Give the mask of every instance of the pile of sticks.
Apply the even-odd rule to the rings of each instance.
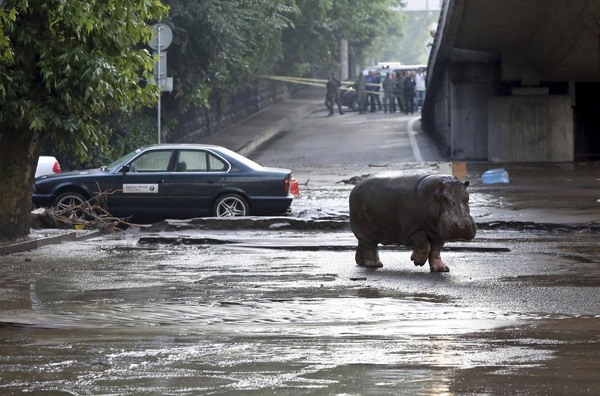
[[[113,194],[121,190],[107,191],[102,191],[98,185],[98,193],[92,198],[78,205],[71,206],[63,210],[58,211],[52,208],[43,208],[32,211],[31,224],[32,228],[73,228],[98,229],[104,232],[116,232],[132,226],[141,227],[145,227],[145,225],[130,223],[128,218],[121,218],[113,216],[107,209],[107,196]]]

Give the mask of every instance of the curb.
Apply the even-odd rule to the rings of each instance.
[[[0,245],[0,256],[26,251],[33,250],[45,246],[66,243],[66,242],[81,241],[86,240],[101,235],[101,230],[96,230],[81,232],[73,231],[69,230],[62,234],[35,238],[30,240],[20,241],[4,245]]]
[[[287,130],[292,125],[314,113],[315,109],[321,106],[320,104],[308,104],[299,108],[292,114],[280,120],[273,126],[266,129],[261,133],[255,136],[253,140],[247,143],[235,151],[239,154],[248,157],[250,156],[261,147]]]
[[[350,231],[350,225],[349,218],[324,219],[301,218],[286,216],[265,216],[257,217],[251,216],[240,218],[225,218],[205,217],[181,220],[169,219],[156,223],[142,231],[149,233],[166,232],[174,232],[194,230],[262,230],[276,231],[280,230],[307,231]],[[552,233],[561,233],[578,234],[582,233],[595,234],[600,234],[600,223],[590,223],[586,224],[578,223],[569,224],[525,222],[521,221],[492,221],[488,222],[476,222],[477,230],[520,231],[534,231]]]
[[[266,129],[260,134],[256,136],[253,140],[247,143],[243,146],[235,151],[242,156],[249,157],[253,153],[260,147],[264,145],[269,141],[273,139],[286,129],[289,124],[290,124],[289,119],[285,118],[277,122],[276,125]]]

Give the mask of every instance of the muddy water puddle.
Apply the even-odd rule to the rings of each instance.
[[[246,248],[212,243],[204,246],[139,245],[134,236],[93,241],[78,245],[65,245],[2,258],[0,307],[0,394],[47,394],[276,395],[381,395],[506,394],[518,384],[535,383],[528,394],[570,394],[552,391],[571,388],[581,395],[595,382],[591,372],[598,372],[600,311],[597,285],[575,286],[569,277],[597,276],[598,268],[591,260],[577,260],[567,254],[592,257],[585,245],[596,246],[594,237],[573,244],[575,252],[563,251],[570,242],[549,236],[515,239],[506,233],[487,233],[474,246],[500,246],[513,239],[509,251],[447,251],[444,257],[451,268],[450,274],[433,274],[410,263],[408,251],[381,251],[385,268],[375,271],[354,266],[352,251],[267,250],[252,246],[251,239],[264,240],[274,233],[239,234],[231,239],[247,241]],[[346,244],[347,234],[337,233],[319,237],[284,232],[288,244]],[[544,382],[550,370],[559,374]],[[217,234],[204,233],[204,238],[219,238]],[[554,276],[552,284],[539,279]]]

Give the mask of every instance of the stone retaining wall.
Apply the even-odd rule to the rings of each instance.
[[[293,93],[294,88],[285,83],[272,81],[258,81],[252,86],[237,94],[225,101],[212,101],[209,108],[195,108],[182,115],[178,127],[169,140],[178,143],[195,143],[201,138],[214,134],[255,114],[267,107],[271,103],[284,100]]]

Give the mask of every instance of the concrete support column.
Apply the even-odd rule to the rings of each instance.
[[[340,59],[341,71],[340,76],[341,80],[347,80],[349,76],[349,68],[348,45],[348,41],[344,39],[343,38],[340,42]]]
[[[574,155],[573,111],[571,107],[571,97],[566,96],[513,96],[491,97],[488,102],[488,146],[489,160],[496,162],[573,162]]]

